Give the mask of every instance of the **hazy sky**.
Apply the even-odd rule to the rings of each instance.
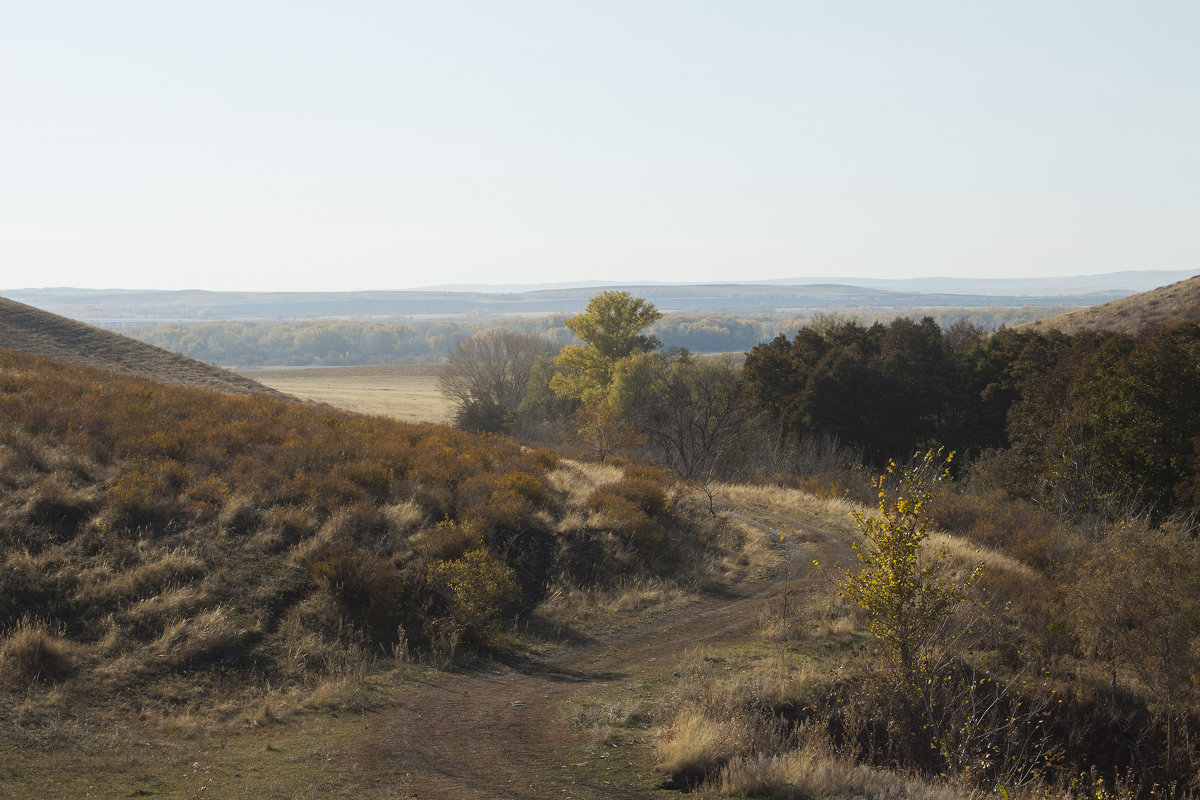
[[[392,289],[446,283],[507,283],[589,279],[703,281],[812,276],[1015,276],[1098,273],[1129,269],[1200,269],[1200,3],[1195,0],[984,2],[796,2],[340,0],[336,2],[0,1],[0,289],[62,285],[127,288]]]

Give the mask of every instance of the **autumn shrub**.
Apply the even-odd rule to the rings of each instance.
[[[967,491],[946,491],[934,497],[927,506],[926,512],[931,522],[939,528],[971,540],[991,549],[998,550],[1042,571],[1051,572],[1071,536],[1069,531],[1052,515],[1024,500],[1008,498],[997,493],[978,494]]]
[[[460,558],[469,550],[479,546],[482,540],[479,532],[472,522],[460,523],[450,519],[446,519],[419,535],[414,543],[415,561],[421,564],[426,564],[436,561],[446,561]]]
[[[637,545],[653,545],[659,537],[654,520],[639,506],[622,495],[616,488],[606,486],[594,491],[587,501],[587,507],[601,516],[606,525],[627,540]]]
[[[585,502],[585,507],[600,515],[606,525],[642,555],[649,557],[659,556],[665,538],[656,518],[666,513],[668,503],[664,485],[666,478],[664,473],[654,468],[636,465],[625,468],[622,479],[616,483],[603,485],[593,491]]]
[[[664,513],[667,509],[667,498],[665,488],[668,482],[667,474],[655,468],[643,465],[626,466],[622,480],[614,487],[617,494],[635,505],[647,515],[654,516]]]
[[[478,547],[453,560],[435,562],[431,567],[427,578],[429,587],[439,598],[442,615],[433,620],[433,626],[441,636],[468,644],[482,646],[491,644],[506,613],[519,596],[519,588],[513,571],[504,561],[483,547]]]

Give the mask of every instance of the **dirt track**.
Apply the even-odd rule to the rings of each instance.
[[[738,585],[722,596],[708,595],[682,613],[663,615],[590,644],[561,651],[551,657],[512,668],[454,674],[441,673],[431,682],[406,693],[393,705],[377,715],[354,756],[357,768],[373,777],[381,796],[426,799],[479,798],[644,798],[667,794],[655,788],[663,779],[652,772],[648,747],[643,763],[584,764],[574,761],[587,734],[567,726],[567,703],[652,673],[670,671],[682,656],[702,643],[718,643],[744,635],[744,629],[759,622],[765,605],[783,584],[779,579]],[[832,536],[813,532],[812,541],[788,545],[793,589],[809,589],[819,580],[811,561],[847,559],[846,543]],[[769,531],[764,524],[742,516],[743,521]]]

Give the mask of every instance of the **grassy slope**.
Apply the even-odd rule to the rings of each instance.
[[[1135,334],[1148,327],[1159,327],[1179,322],[1200,322],[1200,276],[1192,278],[1147,292],[1078,311],[1045,319],[1022,326],[1044,331],[1054,329],[1067,333],[1073,333],[1082,330],[1109,330],[1124,331]]]
[[[219,368],[107,330],[68,319],[0,296],[0,347],[11,350],[59,360],[81,366],[95,367],[123,374],[149,378],[168,384],[193,386],[233,394],[278,394],[249,379]]]

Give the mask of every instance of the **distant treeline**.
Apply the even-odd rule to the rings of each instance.
[[[304,321],[250,322],[230,321],[118,326],[120,332],[175,352],[222,366],[288,366],[440,363],[446,360],[458,342],[477,332],[493,327],[541,336],[556,344],[571,343],[574,338],[559,316],[479,320],[397,321]],[[918,310],[889,312],[844,310],[798,316],[786,313],[741,315],[717,313],[668,313],[651,329],[667,347],[684,348],[697,353],[744,352],[784,331],[794,331],[819,319],[856,320],[863,324],[892,319],[899,313],[916,318],[927,315],[946,327],[960,319],[988,332],[1069,311],[1067,308],[1007,308]]]

